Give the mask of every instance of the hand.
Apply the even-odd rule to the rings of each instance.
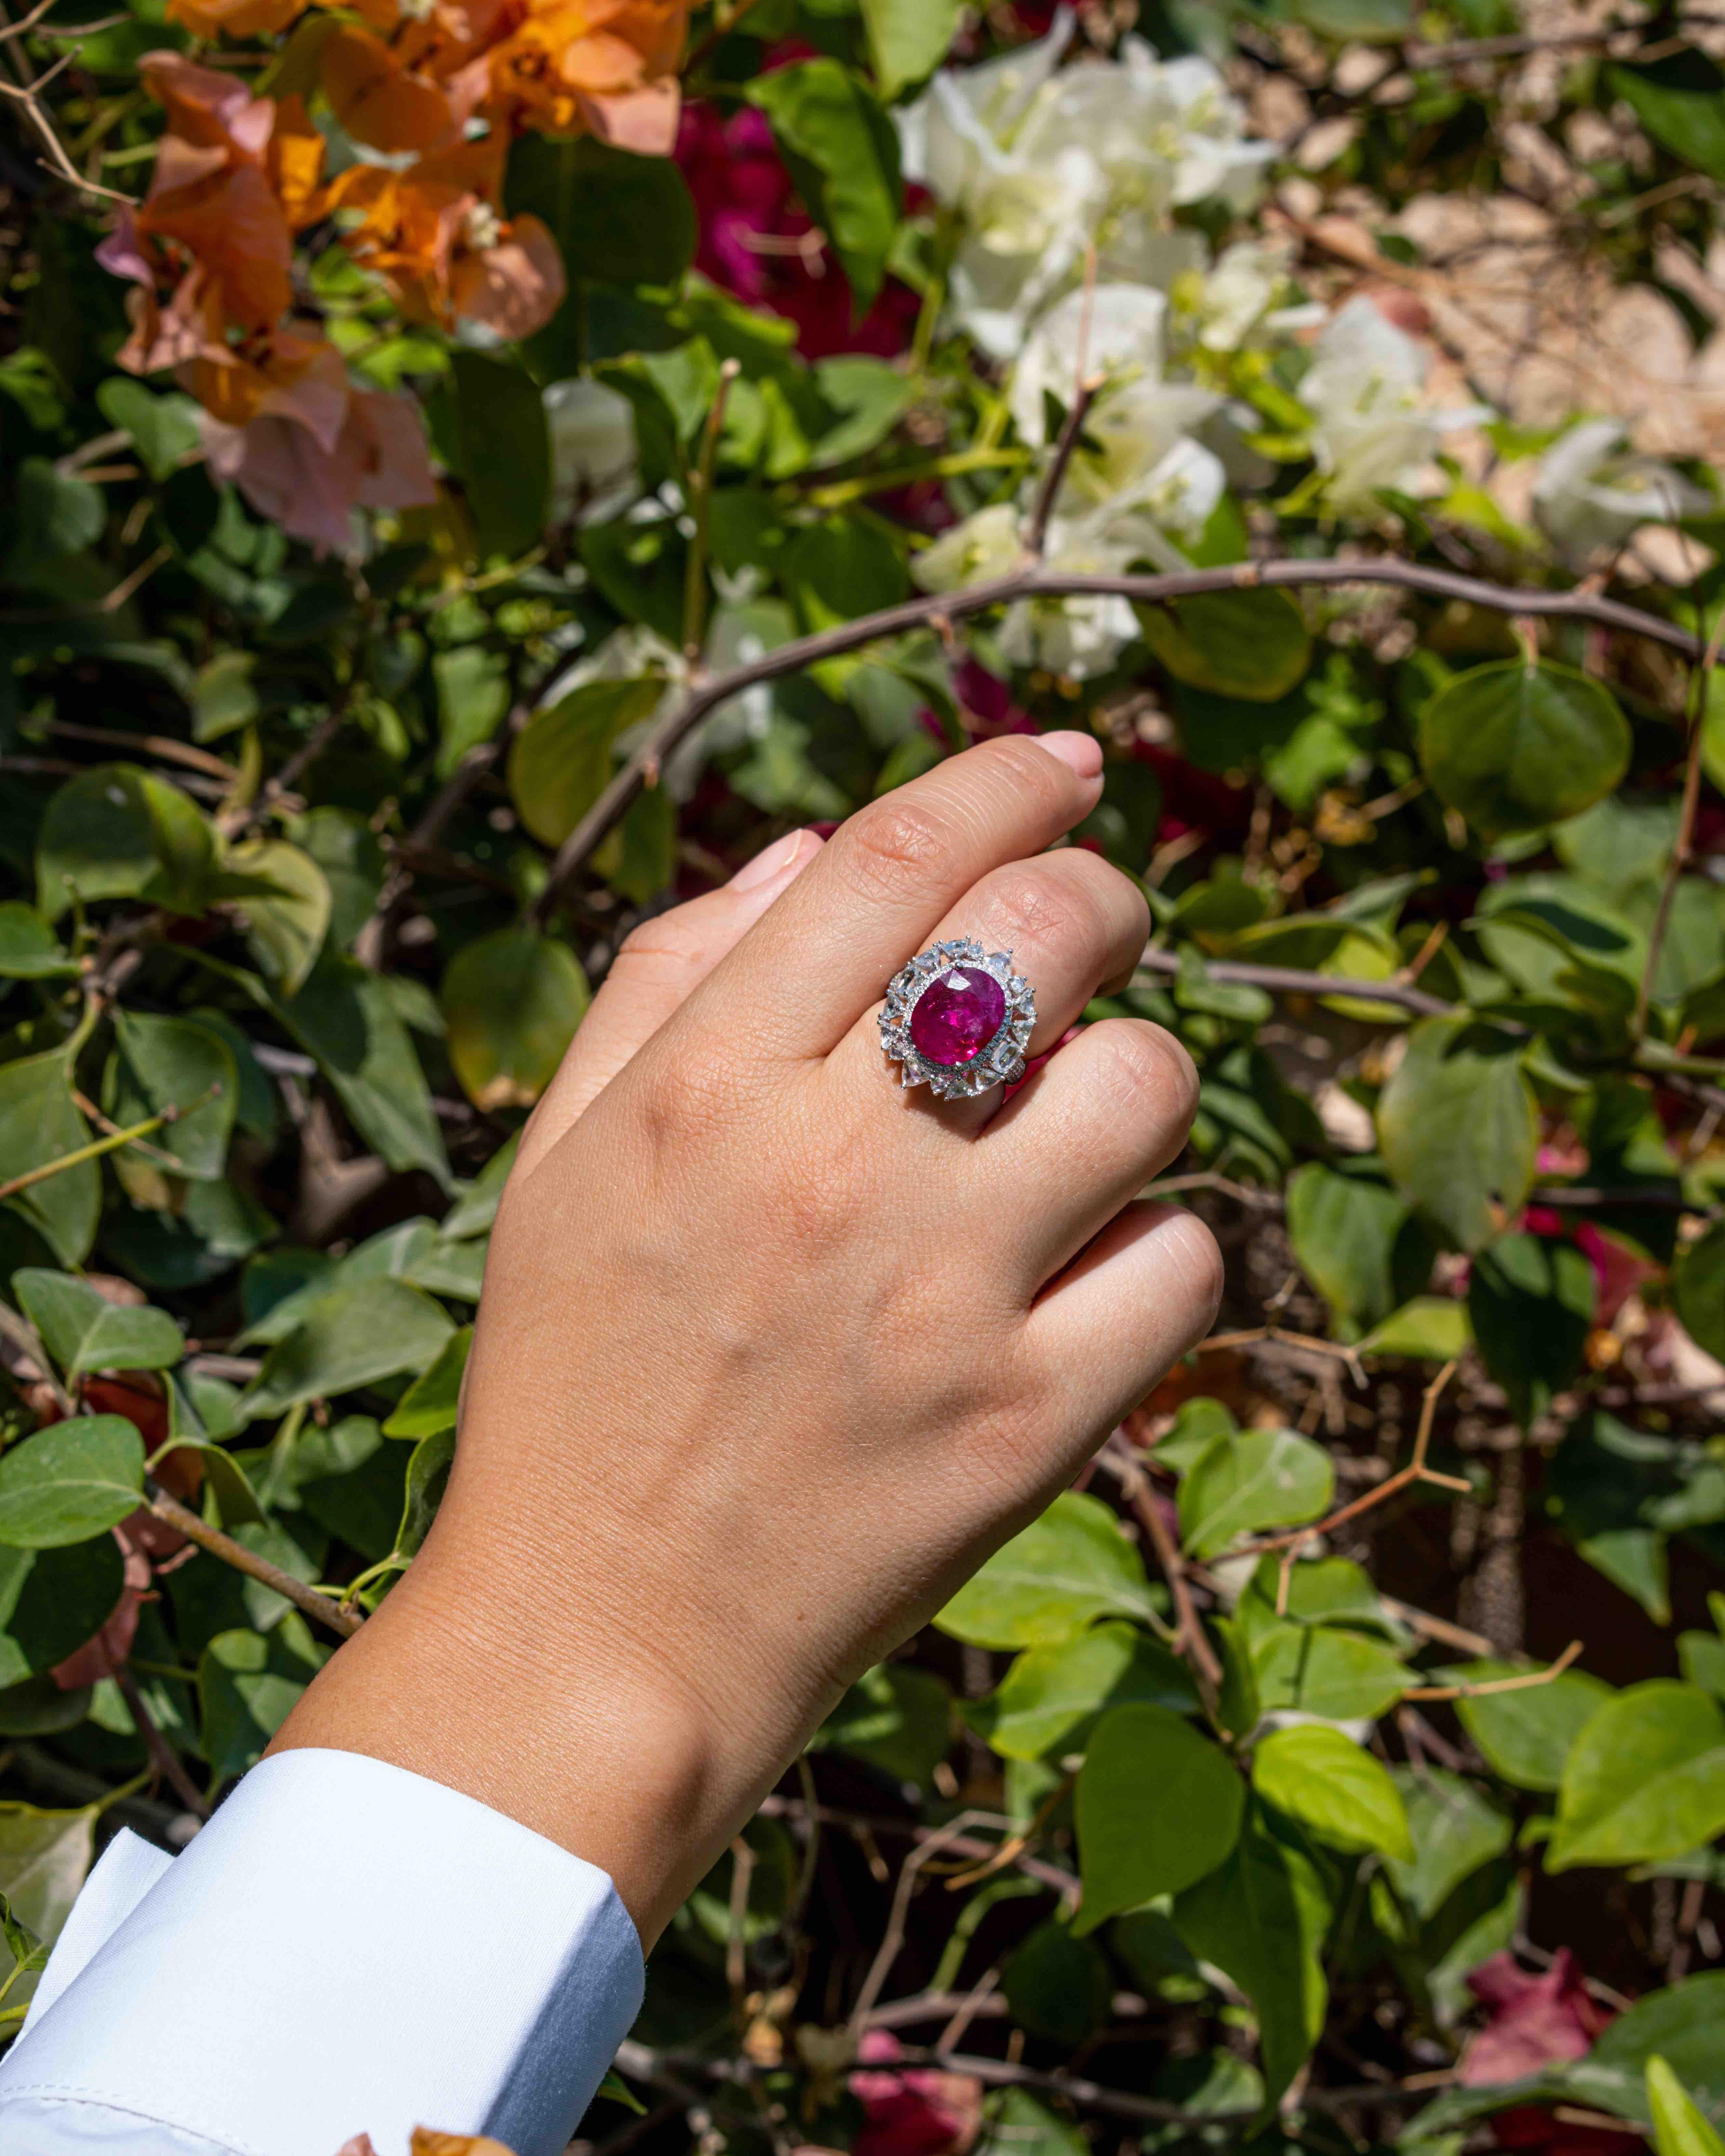
[[[435,1527],[410,1573],[307,1691],[275,1742],[367,1752],[468,1792],[607,1870],[649,1944],[852,1680],[930,1619],[984,1558],[1034,1517],[1214,1315],[1221,1272],[1214,1242],[1191,1215],[1133,1199],[1182,1147],[1197,1098],[1192,1064],[1170,1034],[1134,1019],[1091,1025],[1014,1094],[950,1106],[900,1088],[874,1024],[886,981],[928,943],[964,933],[1014,954],[1037,993],[1033,1056],[1052,1048],[1099,990],[1128,976],[1144,947],[1148,914],[1136,886],[1087,850],[1045,850],[1096,805],[1101,753],[1088,736],[1060,733],[980,746],[858,814],[818,854],[806,836],[765,872],[649,923],[630,939],[526,1133],[494,1230],[454,1473]]]

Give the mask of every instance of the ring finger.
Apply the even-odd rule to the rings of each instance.
[[[1137,886],[1096,855],[1075,847],[1013,864],[983,877],[937,926],[930,943],[969,937],[990,952],[1009,951],[1014,969],[1029,981],[1035,994],[1036,1017],[1025,1055],[1039,1055],[1054,1045],[1100,990],[1130,975],[1143,950],[1150,926],[1147,904]],[[883,1061],[875,1009],[860,1019],[835,1057],[884,1088],[897,1074]],[[1000,1088],[994,1086],[968,1100],[937,1102],[921,1091],[903,1096],[906,1107],[932,1106],[943,1124],[973,1131],[987,1122],[1000,1105]]]

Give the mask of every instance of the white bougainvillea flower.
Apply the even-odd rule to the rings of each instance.
[[[1030,334],[1014,372],[1009,402],[1021,438],[1039,447],[1048,441],[1048,395],[1070,407],[1081,377],[1103,379],[1085,424],[1083,444],[1070,462],[1059,506],[1068,516],[1133,512],[1146,496],[1169,501],[1164,465],[1175,449],[1222,404],[1220,394],[1189,382],[1168,382],[1163,377],[1163,336],[1169,305],[1163,293],[1146,287],[1118,284],[1072,292],[1050,309]],[[1192,459],[1182,459],[1174,469],[1182,475],[1194,470]]]
[[[633,408],[622,394],[589,377],[583,376],[552,384],[544,393],[552,465],[551,503],[553,522],[603,521],[629,506],[639,490]]]
[[[1141,38],[1126,39],[1117,59],[1059,65],[1071,33],[1070,14],[1062,9],[1045,40],[978,69],[941,73],[901,121],[904,166],[964,221],[950,282],[951,313],[993,358],[1009,358],[1039,311],[1078,279],[1086,251],[1094,247],[1103,280],[1164,286],[1209,260],[1203,234],[1170,223],[1173,208],[1213,198],[1239,208],[1249,201],[1274,146],[1245,139],[1244,112],[1210,63],[1193,57],[1163,64]]]
[[[1313,362],[1301,386],[1300,397],[1312,417],[1311,444],[1318,467],[1328,476],[1327,499],[1337,510],[1366,509],[1379,487],[1407,491],[1418,485],[1445,433],[1479,424],[1491,415],[1486,405],[1433,410],[1425,403],[1429,357],[1423,346],[1390,323],[1370,300],[1362,295],[1348,301],[1327,323],[1317,340]]]
[[[1045,397],[1051,393],[1064,408],[1071,404],[1081,377],[1104,376],[1111,383],[1142,377],[1160,378],[1168,301],[1161,291],[1132,284],[1117,283],[1070,293],[1048,311],[1025,341],[1013,374],[1009,401],[1012,416],[1022,440],[1038,447],[1048,439]]]
[[[1106,670],[1137,629],[1129,602],[1105,595],[1020,602],[1007,609],[998,641],[1002,655],[1015,665],[1076,677]],[[999,503],[977,512],[949,531],[912,561],[912,573],[918,584],[927,592],[947,592],[991,581],[1024,563],[1021,513],[1014,503]],[[1117,574],[1129,567],[1132,555],[1129,544],[1106,542],[1091,524],[1055,521],[1050,528],[1045,557],[1048,568],[1075,573]]]
[[[1024,552],[1019,511],[1013,503],[1002,501],[976,512],[949,529],[911,561],[912,577],[922,589],[933,593],[944,593],[983,583],[1009,572]]]
[[[1549,447],[1539,461],[1532,501],[1538,522],[1570,565],[1579,569],[1599,549],[1620,546],[1642,524],[1672,521],[1712,509],[1712,498],[1663,461],[1629,450],[1627,428],[1619,419],[1605,418],[1578,423]]]
[[[1206,275],[1183,279],[1174,292],[1182,312],[1193,319],[1198,341],[1209,351],[1238,351],[1256,333],[1282,335],[1296,329],[1318,326],[1325,318],[1321,305],[1285,305],[1291,287],[1289,248],[1249,238],[1224,248]]]

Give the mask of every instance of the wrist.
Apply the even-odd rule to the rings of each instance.
[[[775,1768],[757,1787],[742,1762],[727,1757],[708,1707],[655,1657],[619,1637],[601,1611],[572,1609],[567,1589],[557,1599],[506,1589],[474,1594],[472,1569],[438,1561],[429,1546],[378,1610],[325,1667],[284,1724],[270,1750],[314,1747],[366,1753],[462,1791],[591,1862],[610,1876],[647,1949],[775,1777]]]

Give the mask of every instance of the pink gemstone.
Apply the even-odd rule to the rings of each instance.
[[[954,967],[925,989],[912,1009],[909,1029],[912,1043],[928,1062],[947,1068],[971,1062],[992,1040],[1006,1016],[1006,997],[1002,985],[989,973],[978,968]]]

